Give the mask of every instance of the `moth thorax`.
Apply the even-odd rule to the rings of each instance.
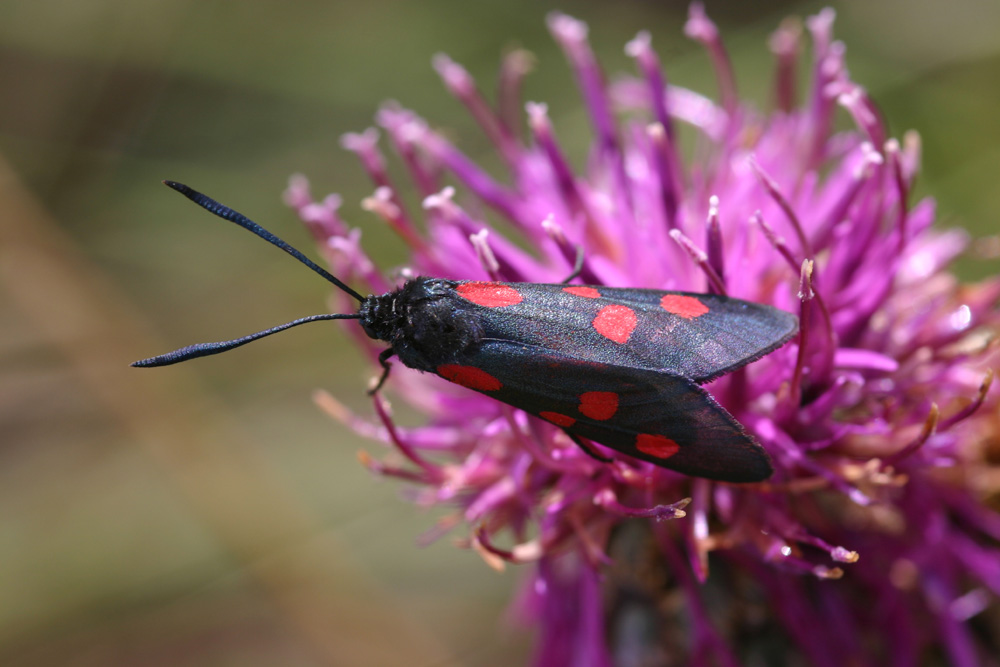
[[[362,303],[360,310],[362,327],[370,337],[388,342],[402,361],[408,366],[428,370],[473,350],[479,343],[483,335],[481,326],[469,307],[468,302],[457,295],[452,282],[438,279],[418,278],[407,283],[397,291],[379,296],[372,296]]]
[[[432,367],[459,359],[465,354],[473,351],[478,347],[483,335],[481,324],[459,297],[423,300],[412,305],[410,324],[406,332],[404,345],[417,355],[424,364]]]

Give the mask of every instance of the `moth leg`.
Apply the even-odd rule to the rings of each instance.
[[[593,458],[603,463],[611,463],[613,459],[600,455],[589,445],[581,438],[571,433],[566,432],[570,439],[574,442],[587,454]]]
[[[379,391],[387,379],[389,375],[392,364],[387,360],[395,354],[392,348],[387,348],[380,353],[378,357],[378,363],[382,366],[383,371],[379,379],[374,387],[367,391],[367,395],[372,396]]]
[[[573,269],[569,276],[564,279],[560,284],[568,284],[579,276],[582,272],[585,259],[585,252],[582,245],[577,245],[577,253]]]

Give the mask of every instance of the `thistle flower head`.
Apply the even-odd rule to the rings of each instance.
[[[832,9],[810,18],[812,84],[800,104],[796,87],[801,31],[797,23],[782,24],[769,42],[777,60],[773,112],[762,113],[741,101],[721,36],[700,5],[693,5],[685,33],[705,46],[718,77],[718,100],[668,83],[648,32],[626,45],[637,73],[608,84],[587,41],[587,25],[561,13],[549,16],[549,29],[566,54],[593,127],[594,140],[585,166],[571,164],[544,103],[516,101],[531,60],[521,51],[503,58],[498,100],[487,103],[470,74],[444,54],[433,59],[447,89],[467,107],[495,148],[507,173],[492,176],[414,112],[390,104],[379,110],[376,121],[413,182],[403,187],[391,181],[376,129],[343,138],[377,186],[363,207],[391,226],[412,252],[408,264],[392,278],[376,269],[353,230],[338,216],[339,197],[314,202],[303,177],[294,178],[285,196],[314,234],[336,274],[385,293],[401,275],[555,283],[569,274],[582,247],[584,284],[715,292],[776,306],[800,315],[800,336],[791,344],[707,388],[769,450],[777,472],[767,483],[739,486],[692,479],[636,460],[594,461],[556,427],[437,377],[396,366],[386,389],[426,414],[425,426],[395,426],[388,403],[377,395],[373,419],[353,414],[328,395],[319,399],[341,422],[389,447],[385,458],[361,457],[369,470],[410,482],[415,503],[456,508],[426,535],[429,540],[464,525],[464,542],[490,564],[535,563],[517,608],[538,622],[540,664],[600,664],[631,650],[664,650],[630,644],[624,590],[633,590],[677,664],[736,662],[736,637],[766,636],[743,651],[794,650],[818,666],[891,660],[904,665],[938,654],[953,664],[975,664],[994,639],[967,626],[1000,591],[1000,518],[984,501],[998,493],[996,392],[990,393],[1000,280],[961,286],[946,268],[967,244],[963,232],[934,230],[935,202],[912,200],[921,147],[915,133],[892,139],[871,98],[846,70],[844,46],[832,37]],[[344,326],[374,363],[380,350],[353,322]],[[645,566],[625,568],[636,524]],[[670,596],[685,610],[684,633],[670,627]],[[681,153],[678,137],[682,127],[697,138],[691,155]],[[413,188],[424,198],[420,210],[405,205],[401,193]],[[853,127],[835,133],[834,119],[845,112]]]

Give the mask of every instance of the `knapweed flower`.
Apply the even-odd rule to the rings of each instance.
[[[447,88],[469,109],[497,150],[506,173],[493,176],[413,112],[387,104],[376,118],[414,183],[402,189],[391,181],[375,129],[343,137],[378,187],[363,206],[393,227],[412,252],[407,266],[390,278],[376,269],[362,248],[360,234],[341,220],[335,195],[316,203],[303,177],[294,178],[286,197],[312,231],[336,274],[383,294],[404,276],[553,283],[565,278],[583,248],[582,281],[586,284],[715,292],[776,306],[800,316],[800,334],[790,344],[707,388],[769,450],[777,472],[765,484],[737,485],[694,479],[623,456],[602,464],[579,449],[558,427],[435,377],[396,365],[385,389],[427,414],[425,426],[397,427],[385,400],[376,395],[374,418],[362,418],[324,394],[319,401],[351,428],[390,447],[384,460],[361,456],[369,470],[409,482],[415,503],[458,508],[427,534],[430,540],[453,530],[490,565],[534,564],[515,609],[538,628],[537,662],[544,665],[659,664],[978,664],[999,650],[994,601],[1000,592],[1000,515],[995,510],[1000,484],[1000,427],[988,363],[995,363],[1000,279],[963,286],[946,269],[967,243],[963,232],[933,230],[934,201],[912,201],[920,156],[917,136],[892,139],[871,98],[847,73],[844,46],[832,38],[833,11],[826,10],[805,22],[812,40],[812,85],[801,103],[796,87],[801,31],[794,22],[780,26],[770,42],[777,61],[774,110],[764,114],[741,101],[717,28],[695,4],[684,32],[705,46],[717,74],[720,101],[668,84],[648,33],[641,33],[625,47],[639,74],[607,83],[588,45],[586,25],[560,13],[549,17],[550,30],[568,57],[596,135],[585,166],[570,163],[542,102],[526,104],[527,129],[517,95],[531,59],[520,51],[503,59],[497,103],[488,104],[465,69],[441,54],[433,61]],[[374,363],[380,349],[353,323],[345,324]],[[403,202],[411,187],[423,198],[422,211]],[[691,132],[691,151],[681,151],[680,133]],[[349,312],[351,300],[339,294],[337,312]]]

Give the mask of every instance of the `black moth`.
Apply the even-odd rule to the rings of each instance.
[[[774,472],[767,452],[699,385],[744,366],[781,346],[798,332],[797,317],[772,307],[717,295],[630,288],[553,284],[456,281],[418,276],[388,294],[362,296],[279,238],[237,212],[184,185],[167,181],[170,186],[207,210],[250,231],[282,249],[361,303],[357,314],[317,314],[230,341],[197,344],[131,364],[140,367],[162,366],[221,352],[300,324],[319,320],[358,319],[367,335],[390,345],[378,358],[384,369],[378,388],[386,380],[393,355],[408,367],[433,373],[558,425],[589,454],[607,462],[587,442],[595,442],[632,457],[693,476],[731,482],[759,482]]]

